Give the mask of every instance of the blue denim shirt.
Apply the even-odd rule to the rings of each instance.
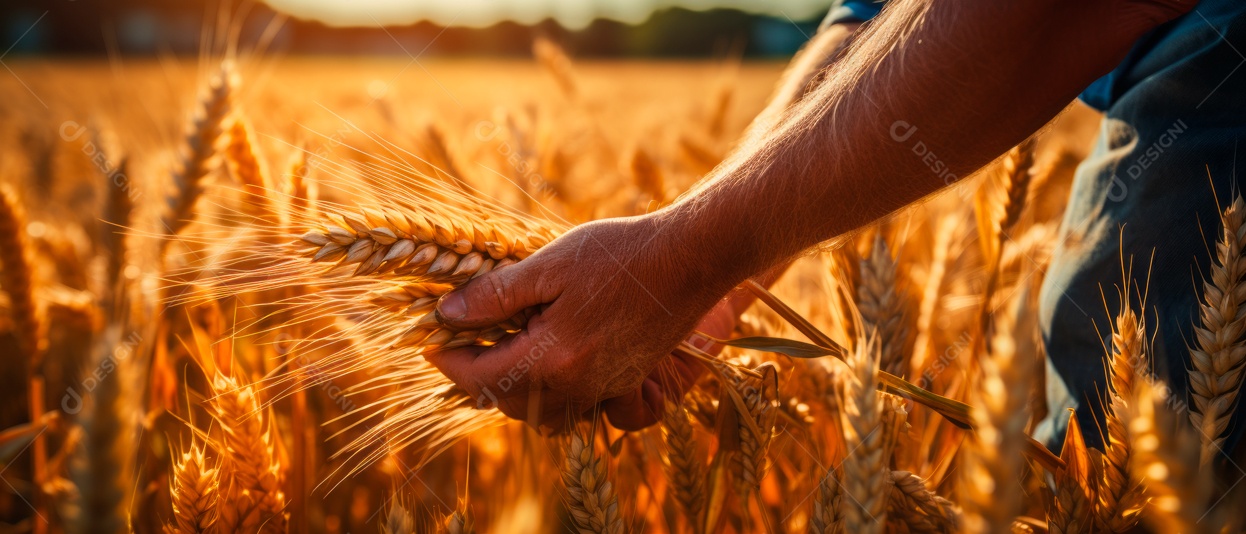
[[[1090,84],[1079,97],[1085,104],[1104,112],[1127,91],[1142,80],[1182,60],[1197,49],[1215,44],[1202,42],[1206,27],[1225,28],[1229,22],[1246,14],[1246,0],[1202,0],[1195,11],[1156,28],[1137,42],[1119,66],[1103,77]],[[839,22],[865,22],[877,15],[884,5],[884,1],[844,0],[832,8],[823,22],[823,26]]]

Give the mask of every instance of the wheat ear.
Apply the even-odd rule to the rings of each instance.
[[[446,329],[436,316],[434,310],[438,298],[458,285],[496,269],[503,268],[523,259],[553,238],[550,232],[533,233],[499,224],[478,224],[446,217],[435,217],[389,210],[363,210],[360,214],[341,214],[331,219],[320,230],[313,230],[303,235],[301,241],[308,249],[306,254],[315,262],[337,261],[341,265],[358,264],[353,275],[362,276],[378,273],[414,280],[410,283],[394,285],[374,297],[376,303],[402,309],[406,315],[415,317],[393,345],[451,348],[479,343],[491,343],[522,327],[528,316],[522,315],[500,325],[485,330],[453,331]]]
[[[995,204],[987,193],[989,188],[980,188],[980,195],[975,201],[975,212],[978,221],[979,237],[987,261],[988,277],[982,298],[982,305],[979,317],[978,334],[975,338],[974,353],[990,350],[989,341],[993,334],[992,325],[992,312],[994,308],[995,296],[1003,274],[1000,265],[1003,258],[1002,251],[1008,239],[1008,232],[1019,220],[1027,197],[1029,185],[1032,179],[1033,151],[1036,142],[1034,137],[1030,137],[1009,151],[1003,159],[999,171],[995,173],[997,185],[1002,193],[998,214],[994,208]]]
[[[312,194],[310,184],[311,167],[308,161],[308,155],[305,149],[294,150],[287,162],[284,187],[284,192],[287,199],[286,209],[289,221],[291,221],[305,217],[310,206]]]
[[[1003,161],[1001,170],[999,174],[1001,187],[1004,192],[1001,217],[999,221],[1000,232],[1005,232],[1015,226],[1024,207],[1030,184],[1033,176],[1034,152],[1037,136],[1031,136],[1008,152]]]
[[[1022,478],[1024,465],[1021,453],[1025,442],[1024,429],[1029,417],[1026,408],[1029,391],[1026,385],[1027,364],[1016,357],[1016,344],[1013,335],[1033,335],[1013,328],[1018,311],[1014,310],[999,321],[999,333],[990,344],[992,349],[980,362],[980,380],[971,397],[972,414],[975,430],[963,451],[964,464],[961,469],[961,490],[966,508],[964,523],[966,532],[989,533],[1008,530],[1020,511],[1022,503],[1018,481]],[[1018,305],[1026,299],[1017,299]]]
[[[585,436],[580,428],[572,433],[563,468],[562,477],[568,496],[568,509],[578,532],[585,533],[595,533],[622,534],[624,526],[618,501],[614,488],[607,476],[606,460],[595,453],[590,432]]]
[[[474,518],[470,511],[464,511],[456,510],[446,517],[441,531],[445,534],[475,534]]]
[[[122,344],[120,326],[111,326],[95,344],[92,369],[104,375],[86,398],[83,410],[79,418],[84,437],[71,463],[71,474],[78,491],[75,509],[71,514],[73,531],[80,533],[112,533],[126,531],[129,524],[128,499],[134,478],[132,474],[138,409],[133,396],[128,394],[131,387],[129,362],[133,355],[121,352],[133,349]]]
[[[206,456],[206,444],[202,447],[197,447],[193,444],[175,461],[170,479],[170,493],[173,509],[173,523],[165,529],[176,534],[206,534],[212,532],[217,523],[221,481],[219,465]]]
[[[228,131],[228,141],[223,152],[231,173],[242,187],[243,194],[242,211],[255,218],[261,224],[276,224],[276,213],[268,196],[271,186],[262,166],[252,139],[251,128],[242,117],[233,119]]]
[[[897,266],[880,231],[875,236],[870,254],[860,262],[857,290],[857,305],[866,328],[878,333],[881,354],[880,365],[882,370],[897,376],[906,376],[908,364],[905,343],[908,333],[904,319],[905,313],[903,298],[897,287]]]
[[[466,331],[446,329],[434,312],[437,298],[473,278],[523,259],[555,236],[559,226],[495,206],[476,204],[441,181],[407,179],[401,173],[392,179],[405,187],[388,190],[386,207],[346,207],[325,201],[314,207],[312,217],[297,217],[291,222],[301,229],[314,228],[293,242],[276,244],[284,229],[258,234],[237,262],[253,267],[240,274],[223,274],[209,281],[208,288],[185,297],[185,301],[208,300],[284,288],[297,296],[264,304],[290,315],[292,322],[320,321],[326,316],[344,317],[340,332],[301,341],[299,351],[324,350],[328,355],[317,361],[317,377],[299,385],[295,373],[285,373],[264,381],[265,386],[307,387],[346,377],[363,368],[375,369],[377,374],[354,391],[362,392],[394,387],[394,392],[361,406],[348,417],[382,416],[377,424],[369,424],[336,455],[344,459],[336,473],[354,473],[385,458],[386,450],[404,448],[417,452],[417,466],[473,430],[499,424],[505,417],[495,410],[478,411],[481,399],[468,396],[421,356],[437,348],[493,343],[509,333],[521,330],[532,310],[490,327]],[[439,198],[454,198],[461,203],[432,204]]]
[[[46,325],[45,312],[38,304],[34,296],[35,280],[30,246],[27,241],[25,213],[15,192],[7,186],[0,185],[0,269],[0,287],[7,293],[11,319],[19,348],[26,363],[29,376],[40,375],[43,357],[46,348]]]
[[[1190,412],[1191,421],[1202,437],[1201,465],[1207,465],[1220,454],[1225,434],[1233,414],[1246,366],[1246,341],[1242,338],[1246,330],[1246,280],[1246,259],[1243,255],[1246,241],[1246,204],[1239,195],[1221,214],[1222,236],[1216,245],[1216,255],[1209,280],[1204,283],[1203,302],[1200,308],[1201,324],[1194,327],[1195,347],[1191,351],[1193,365],[1188,374],[1193,408]]]
[[[662,424],[662,432],[667,449],[665,470],[672,495],[683,510],[691,525],[701,525],[699,518],[705,502],[704,484],[707,470],[703,453],[696,442],[692,418],[685,408],[675,402],[668,402]]]
[[[1131,471],[1129,459],[1130,443],[1124,417],[1128,409],[1128,399],[1132,398],[1137,366],[1144,365],[1146,361],[1144,325],[1130,307],[1127,292],[1122,299],[1122,309],[1116,319],[1111,338],[1110,387],[1108,394],[1110,398],[1106,415],[1106,444],[1102,459],[1101,479],[1097,487],[1097,505],[1095,511],[1097,529],[1104,532],[1125,532],[1138,522],[1138,515],[1145,504],[1142,487]]]
[[[466,180],[466,176],[458,166],[443,132],[436,124],[430,123],[426,128],[426,135],[429,141],[431,155],[440,174],[445,174],[453,184],[462,191],[467,192],[471,191],[472,187]]]
[[[220,449],[226,458],[222,465],[227,492],[220,508],[221,525],[226,531],[269,532],[284,532],[286,520],[284,513],[285,496],[281,489],[282,468],[277,461],[273,432],[270,421],[252,386],[240,384],[237,379],[217,373],[212,382],[214,396],[211,400],[213,412],[224,435]]]
[[[890,475],[894,486],[889,503],[888,513],[908,526],[909,532],[915,533],[954,533],[960,531],[961,511],[954,503],[928,489],[925,482],[919,476],[907,471],[892,471]]]
[[[706,124],[707,133],[716,138],[721,137],[725,131],[728,118],[734,93],[735,85],[730,83],[721,82],[714,91]]]
[[[1129,460],[1141,479],[1150,502],[1143,512],[1142,519],[1157,532],[1209,533],[1222,531],[1217,524],[1224,520],[1224,509],[1208,511],[1208,504],[1214,492],[1215,478],[1200,472],[1197,462],[1201,452],[1201,442],[1168,406],[1169,399],[1163,396],[1161,390],[1144,380],[1135,387],[1128,415],[1129,432],[1134,452]]]
[[[842,532],[844,523],[842,489],[839,481],[840,475],[834,469],[830,469],[818,480],[817,493],[814,499],[808,529],[809,534],[838,534]]]
[[[749,417],[755,424],[755,428],[760,431],[760,435],[754,432],[754,428],[741,419],[738,423],[739,451],[732,457],[736,467],[736,489],[746,504],[748,496],[759,489],[767,468],[767,452],[773,436],[773,429],[778,412],[777,399],[777,384],[778,368],[771,361],[760,365],[756,370],[760,376],[745,376],[733,383],[749,412],[737,414],[739,418]]]
[[[1074,534],[1089,531],[1093,526],[1097,488],[1100,482],[1101,462],[1096,462],[1086,447],[1082,433],[1074,411],[1070,410],[1069,418],[1061,454],[1065,466],[1054,474],[1054,498],[1047,515],[1049,532],[1053,534]]]
[[[125,228],[130,228],[134,207],[128,175],[128,158],[124,158],[110,171],[107,177],[105,203],[100,235],[101,248],[106,256],[106,265],[104,281],[107,285],[105,292],[109,299],[115,299],[114,293],[122,287],[122,279],[127,260],[128,250],[126,244]]]
[[[201,96],[195,113],[187,130],[181,150],[179,167],[172,177],[173,187],[166,199],[166,210],[162,217],[163,230],[172,236],[180,233],[193,219],[193,208],[203,190],[203,180],[215,167],[217,160],[217,145],[221,138],[223,123],[231,108],[231,95],[235,82],[231,63],[223,62],[220,69]]]
[[[537,37],[533,43],[533,53],[538,62],[553,78],[561,90],[568,99],[575,99],[578,92],[578,88],[570,58],[560,46],[549,39],[544,37]]]
[[[12,330],[13,326],[11,318],[12,311],[11,313],[10,301],[7,295],[0,291],[0,335],[8,335]]]
[[[628,169],[633,182],[641,194],[660,204],[666,201],[665,178],[662,169],[648,150],[641,146],[637,146],[632,153]]]
[[[24,364],[27,382],[27,405],[29,420],[35,422],[42,420],[44,412],[44,389],[43,362],[47,347],[47,312],[35,298],[36,283],[31,249],[27,239],[25,213],[15,192],[5,184],[0,184],[0,287],[7,295],[8,318],[20,352],[19,356]],[[31,474],[36,484],[45,481],[46,442],[41,433],[34,438],[31,454]],[[42,492],[35,491],[33,506],[37,516],[46,517],[47,510]]]
[[[884,402],[877,391],[877,372],[880,353],[875,333],[867,332],[864,338],[858,340],[849,360],[852,373],[841,382],[842,389],[846,449],[854,452],[846,457],[842,464],[843,478],[843,491],[852,496],[855,502],[844,502],[844,527],[846,532],[882,533],[886,524],[886,508],[890,482],[886,451],[886,431],[884,427]]]
[[[416,534],[417,531],[415,518],[411,512],[398,496],[398,494],[391,497],[386,517],[380,526],[380,534]]]

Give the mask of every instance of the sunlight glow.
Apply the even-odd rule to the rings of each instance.
[[[508,20],[530,25],[546,18],[553,18],[568,28],[582,28],[596,18],[608,18],[630,23],[641,23],[655,10],[671,7],[681,7],[697,10],[716,8],[732,8],[800,20],[814,18],[827,9],[831,0],[350,0],[263,0],[274,8],[300,18],[312,19],[334,26],[404,25],[427,19],[439,25],[481,27]]]

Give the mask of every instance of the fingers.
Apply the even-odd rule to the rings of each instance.
[[[427,353],[425,358],[477,400],[476,407],[482,409],[497,408],[510,418],[525,421],[545,432],[558,432],[565,428],[569,413],[578,417],[586,410],[592,411],[592,407],[576,406],[573,399],[550,390],[532,391],[532,367],[543,355],[541,345],[529,338],[522,340],[517,335],[512,344],[490,348],[472,347]],[[599,405],[612,425],[619,429],[631,431],[643,429],[659,421],[664,409],[665,393],[656,376],[651,376],[642,383],[641,387],[623,396],[605,400]]]
[[[505,321],[527,308],[549,302],[553,297],[541,294],[538,276],[542,267],[530,262],[539,261],[535,256],[524,262],[491,272],[471,281],[464,287],[442,297],[435,312],[443,324],[458,329],[482,328],[496,325]]]
[[[543,361],[566,356],[553,354],[557,349],[556,338],[550,333],[542,316],[537,315],[529,322],[528,329],[504,340],[492,347],[468,347],[425,353],[425,358],[451,380],[477,399],[477,408],[484,409],[498,407],[510,417],[527,420],[527,415],[522,409],[508,410],[509,400],[516,398],[524,404],[532,382],[541,382]]]
[[[426,354],[426,359],[471,396],[475,397],[475,408],[481,410],[497,409],[510,418],[529,422],[532,426],[537,427],[554,418],[546,414],[550,410],[540,392],[530,391],[526,379],[524,385],[517,385],[516,380],[507,373],[499,374],[485,365],[477,363],[487,349],[482,347],[470,347]],[[530,402],[542,407],[537,413],[530,412]]]
[[[543,357],[545,348],[534,343],[529,329],[493,347],[467,347],[442,351],[430,351],[424,357],[450,379],[474,395],[488,392],[497,397],[509,396],[519,391],[526,392],[532,366]]]
[[[638,389],[626,395],[606,400],[601,403],[602,410],[614,427],[627,431],[639,430],[654,424],[660,419],[664,409],[664,395],[660,386],[652,379],[646,379]]]
[[[469,346],[450,350],[428,352],[424,354],[425,359],[435,367],[450,380],[473,396],[480,396],[477,408],[491,407],[498,404],[497,393],[491,390],[485,391],[487,382],[477,380],[473,370],[475,361],[479,354],[488,348],[482,347]]]

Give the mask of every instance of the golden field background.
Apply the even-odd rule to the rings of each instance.
[[[10,61],[14,76],[0,79],[0,179],[27,217],[0,260],[33,265],[31,321],[10,296],[0,313],[3,409],[1,518],[12,531],[464,532],[741,532],[870,531],[923,532],[996,531],[1124,532],[1144,516],[1151,525],[1187,525],[1182,510],[1209,506],[1194,477],[1157,479],[1147,466],[1164,465],[1163,447],[1121,463],[1074,446],[1054,468],[1026,455],[1020,435],[1041,416],[1043,392],[1034,303],[1075,166],[1091,143],[1096,115],[1075,105],[1039,136],[1036,147],[1017,150],[951,190],[862,232],[841,248],[810,252],[771,288],[792,312],[755,304],[737,327],[739,334],[819,342],[792,325],[795,312],[848,350],[848,363],[732,348],[720,355],[725,371],[705,377],[660,426],[636,434],[585,425],[573,436],[542,437],[519,421],[495,425],[497,414],[478,414],[489,423],[425,463],[419,449],[393,447],[365,466],[338,454],[368,427],[350,425],[390,417],[392,390],[368,381],[388,371],[368,368],[321,373],[321,362],[363,340],[342,339],[298,354],[288,316],[274,315],[271,331],[252,328],[272,303],[290,297],[279,276],[261,289],[212,290],[222,273],[305,233],[300,224],[356,203],[384,205],[396,184],[415,183],[435,192],[465,185],[479,203],[551,220],[550,227],[646,212],[674,199],[727,155],[768,97],[783,65],[751,62],[571,62],[555,49],[540,61],[254,57],[237,61],[229,109],[210,145],[219,148],[190,210],[172,217],[194,222],[170,237],[168,197],[189,194],[171,186],[198,93],[218,69],[219,60]],[[887,370],[945,398],[968,403],[978,433],[960,430],[920,402],[874,391],[877,361]],[[1150,385],[1118,393],[1135,407],[1115,415],[1128,423],[1165,418],[1145,411]],[[233,123],[245,121],[258,172],[240,171]],[[732,387],[738,387],[750,411],[723,416]],[[353,316],[319,318],[325,328],[349,333]],[[392,208],[438,213],[444,206],[402,201]],[[453,214],[470,201],[447,194],[444,209]],[[117,220],[118,188],[134,205]],[[250,212],[257,193],[276,215]],[[41,345],[42,364],[31,367],[30,346]],[[444,417],[473,417],[473,411],[453,408]],[[336,287],[344,278],[325,276],[322,288]],[[602,502],[585,504],[584,486]]]

